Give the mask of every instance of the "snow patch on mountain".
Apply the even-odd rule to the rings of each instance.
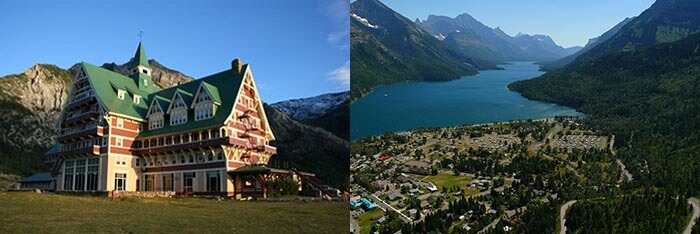
[[[377,25],[370,24],[368,20],[357,15],[353,13],[351,13],[351,16],[359,21],[366,26],[372,28],[376,29],[380,27]]]
[[[313,97],[287,100],[271,104],[275,108],[296,119],[302,121],[317,118],[337,108],[344,103],[349,100],[349,93],[347,90],[346,92],[325,94]]]

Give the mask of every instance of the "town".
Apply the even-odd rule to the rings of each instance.
[[[365,138],[353,142],[351,146],[351,187],[353,194],[351,201],[351,229],[357,233],[392,233],[410,228],[418,232],[422,230],[439,230],[450,233],[495,233],[517,231],[518,224],[527,221],[536,211],[528,213],[528,209],[553,209],[546,204],[556,200],[576,198],[595,191],[617,189],[625,180],[624,165],[616,164],[609,143],[615,138],[583,127],[575,117],[557,117],[548,119],[443,128],[420,129]],[[558,212],[550,212],[554,219]]]

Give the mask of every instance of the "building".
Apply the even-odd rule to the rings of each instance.
[[[19,181],[20,189],[24,190],[33,189],[47,190],[50,191],[55,189],[55,185],[53,179],[50,172],[44,172],[42,173],[38,173],[28,177],[23,178]]]
[[[128,65],[128,76],[85,62],[80,63],[70,92],[57,122],[58,134],[56,138],[57,145],[47,154],[54,169],[58,191],[170,191],[187,194],[219,195],[266,196],[265,180],[289,176],[295,178],[301,184],[302,177],[311,175],[292,169],[282,170],[265,167],[268,161],[277,149],[269,144],[275,137],[268,123],[250,66],[237,59],[231,61],[231,68],[187,83],[164,89],[155,86],[151,75],[152,69],[149,65],[143,45],[139,43],[135,56]]]

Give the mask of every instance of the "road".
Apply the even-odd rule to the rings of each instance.
[[[633,180],[632,174],[628,171],[627,172],[626,167],[620,159],[616,159],[616,162],[620,167],[622,171],[624,176],[627,178],[627,182],[629,182]],[[612,135],[611,138],[609,146],[609,149],[613,156],[617,155],[613,149],[613,148],[615,141],[615,135]],[[620,182],[622,181],[618,181],[618,185]]]
[[[573,201],[569,201],[563,205],[562,206],[560,209],[560,234],[565,234],[566,232],[566,228],[565,223],[566,219],[565,218],[566,212],[570,206],[577,202],[577,200],[571,200]]]
[[[383,210],[385,211],[392,210],[399,214],[399,216],[403,221],[407,223],[411,223],[412,221],[411,219],[404,214],[400,212],[396,209],[390,205],[385,202],[381,199],[375,195],[371,193],[362,187],[358,185],[354,185],[356,189],[358,189],[363,193],[363,197],[366,197],[370,199],[375,203]]]
[[[695,221],[700,215],[700,201],[699,201],[695,198],[692,197],[688,199],[688,203],[692,204],[693,210],[693,215],[692,215],[689,223],[683,233],[684,234],[691,234],[693,226],[695,225]]]

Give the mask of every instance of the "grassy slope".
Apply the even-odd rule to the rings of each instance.
[[[219,201],[193,198],[185,199],[128,199],[112,201],[103,197],[85,197],[28,193],[0,193],[0,224],[0,233],[174,233],[339,233],[348,230],[348,208],[346,203],[314,202],[310,203],[294,202],[253,202]]]

